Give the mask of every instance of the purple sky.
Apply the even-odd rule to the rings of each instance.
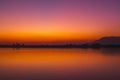
[[[120,0],[0,0],[0,40],[3,41],[20,41],[27,42],[29,38],[32,41],[46,41],[72,41],[77,40],[75,41],[82,40],[89,40],[98,38],[104,36],[120,36]]]

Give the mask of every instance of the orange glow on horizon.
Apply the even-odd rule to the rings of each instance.
[[[5,41],[8,42],[6,41],[15,42],[54,42],[59,41],[57,42],[62,41],[69,41],[67,42],[72,41],[81,41],[90,40],[94,40],[98,37],[96,35],[88,34],[81,34],[83,33],[79,34],[81,33],[69,32],[59,32],[55,31],[57,32],[53,31],[52,32],[50,31],[36,32],[31,31],[29,32],[25,31],[27,32],[9,32],[0,34],[1,37],[0,38],[1,41]]]
[[[8,0],[4,0],[0,2],[1,6],[0,12],[0,42],[49,42],[70,41],[78,41],[95,40],[102,37],[107,36],[120,36],[120,17],[119,12],[120,14],[119,7],[119,2],[113,1],[112,3],[104,1],[104,0],[99,3],[96,1],[89,2],[89,0],[85,1],[80,0],[70,1],[63,0],[53,1],[55,0],[48,2],[50,1],[39,0],[41,1],[31,0],[33,1],[26,0],[26,4],[23,0],[16,0],[12,1]]]

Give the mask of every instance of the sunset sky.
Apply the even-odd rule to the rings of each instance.
[[[0,0],[0,42],[72,42],[94,40],[104,36],[120,36],[120,0]]]

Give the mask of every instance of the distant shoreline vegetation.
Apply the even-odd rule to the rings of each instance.
[[[71,44],[57,45],[28,45],[16,43],[17,44],[8,45],[10,44],[6,45],[0,45],[0,48],[120,48],[120,45],[111,45],[113,44],[109,45],[102,45],[97,43],[91,44],[81,44],[77,45],[75,44]]]
[[[36,44],[32,45],[34,44],[28,44],[30,45],[26,44],[17,43],[11,44],[0,44],[0,48],[120,48],[120,37],[116,37],[112,36],[113,37],[106,37],[100,38],[100,39],[90,43],[80,44],[50,44],[52,45],[44,44],[45,45],[40,44],[34,45]]]

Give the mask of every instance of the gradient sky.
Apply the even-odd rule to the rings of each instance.
[[[94,40],[104,36],[120,36],[120,0],[0,0],[0,42],[46,42],[75,41],[79,41]]]

